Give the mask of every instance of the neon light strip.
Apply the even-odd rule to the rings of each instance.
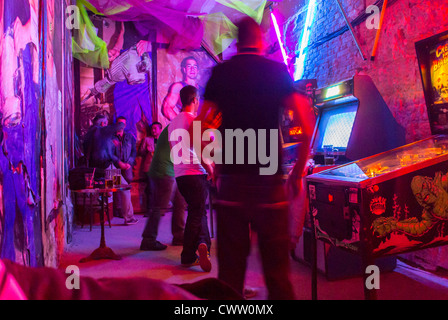
[[[307,15],[305,22],[304,28],[299,49],[299,55],[296,59],[295,64],[294,81],[299,80],[303,77],[304,69],[304,65],[306,57],[306,53],[303,52],[308,45],[311,32],[311,27],[313,23],[315,15],[316,0],[309,0]]]
[[[274,27],[277,37],[281,51],[285,65],[288,66],[287,56],[281,40],[281,36],[278,24],[274,14],[271,11],[271,17]]]

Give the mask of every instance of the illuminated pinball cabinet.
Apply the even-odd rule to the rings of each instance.
[[[420,41],[415,44],[422,82],[429,120],[432,134],[448,134],[448,30],[441,33]]]
[[[429,138],[382,153],[307,176],[306,178],[309,195],[312,227],[316,238],[340,249],[361,256],[362,270],[369,265],[376,264],[375,259],[412,251],[448,244],[448,135],[436,135]],[[312,266],[317,267],[315,260]]]

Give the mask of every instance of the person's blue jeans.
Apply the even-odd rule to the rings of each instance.
[[[188,213],[185,228],[183,250],[181,254],[181,264],[188,264],[192,263],[196,260],[197,256],[196,252],[200,243],[205,243],[210,251],[211,242],[207,220],[206,207],[206,201],[208,193],[208,186],[207,175],[186,175],[175,178],[180,192],[184,198],[187,204],[187,209]]]
[[[170,176],[166,176],[162,177],[151,177],[151,185],[154,196],[154,201],[151,206],[151,210],[149,212],[149,216],[144,230],[142,236],[147,244],[155,244],[157,238],[160,219],[162,210],[168,209],[171,201],[173,206],[171,226],[171,229],[173,237],[173,243],[182,243],[184,236],[186,203],[179,191],[176,184],[175,178]]]

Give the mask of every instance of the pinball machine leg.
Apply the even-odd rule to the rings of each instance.
[[[314,223],[313,217],[312,216],[310,212],[310,217],[312,233],[311,246],[311,267],[312,271],[311,288],[312,300],[318,300],[317,293],[317,241]]]

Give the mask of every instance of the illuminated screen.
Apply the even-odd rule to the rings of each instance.
[[[315,145],[320,151],[324,145],[333,145],[333,147],[341,149],[346,149],[350,138],[357,111],[358,103],[353,103],[348,105],[340,106],[333,108],[329,108],[322,111],[317,134],[317,140]]]
[[[325,133],[323,139],[322,145],[332,145],[335,147],[339,147],[346,148],[348,143],[356,114],[355,110],[354,112],[350,112],[342,113],[330,116]]]

